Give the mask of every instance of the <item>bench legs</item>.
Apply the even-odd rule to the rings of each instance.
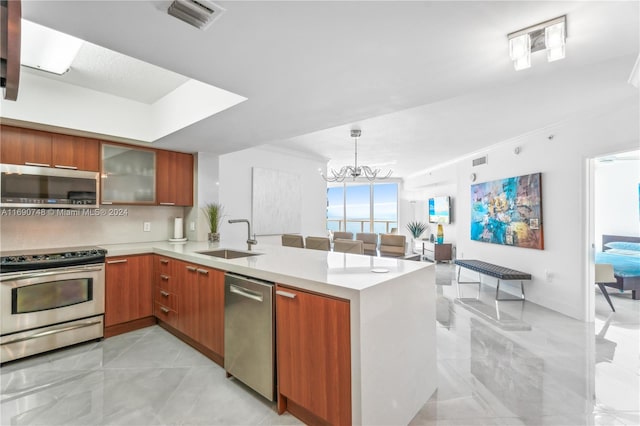
[[[499,294],[500,279],[497,280],[496,295],[495,300],[498,301],[523,301],[525,300],[525,296],[523,283],[522,279],[520,282],[521,286],[521,296],[518,298],[499,298],[498,294]]]
[[[478,286],[478,294],[475,300],[479,300],[480,295],[481,279],[481,275],[479,272],[479,280],[477,281],[460,281],[460,272],[462,268],[459,265],[456,283],[456,290],[458,299],[462,299],[460,295],[459,283],[460,284],[477,284]]]
[[[460,274],[462,267],[458,265],[458,270],[456,284],[456,290],[458,299],[461,299],[460,293],[459,284],[478,284],[478,295],[475,299],[479,299],[480,295],[481,279],[481,274],[482,273],[478,272],[479,277],[478,281],[460,281]],[[496,293],[495,300],[498,301],[525,301],[525,294],[524,289],[523,280],[520,280],[521,288],[521,296],[518,298],[500,298],[499,295],[500,279],[497,279]]]

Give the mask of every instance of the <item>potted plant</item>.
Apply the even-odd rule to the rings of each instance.
[[[223,213],[223,208],[222,204],[218,203],[209,203],[202,209],[206,217],[210,231],[208,237],[208,242],[219,242],[220,240],[219,227],[221,223],[224,216]]]
[[[416,221],[412,221],[407,224],[407,228],[410,232],[414,239],[418,239],[427,229],[428,225],[422,222]]]

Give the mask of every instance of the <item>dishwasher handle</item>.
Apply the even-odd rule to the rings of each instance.
[[[263,295],[248,289],[231,284],[229,287],[230,292],[259,302],[263,302]]]

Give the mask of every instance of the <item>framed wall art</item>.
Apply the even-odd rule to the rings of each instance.
[[[527,248],[544,249],[543,237],[541,173],[513,177],[471,185],[471,240]]]

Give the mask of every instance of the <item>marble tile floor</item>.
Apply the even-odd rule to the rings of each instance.
[[[495,302],[493,289],[485,285],[478,299],[456,300],[453,265],[438,264],[436,269],[437,291],[437,324],[439,389],[410,423],[414,425],[640,425],[640,301],[632,301],[629,294],[610,293],[617,312],[613,314],[602,296],[596,289],[596,322],[590,324],[579,322],[529,302]],[[289,414],[278,416],[273,405],[236,380],[226,379],[224,370],[159,327],[155,326],[100,341],[81,345],[6,364],[0,370],[0,425],[291,425],[301,423]],[[475,299],[474,289],[465,289]]]

